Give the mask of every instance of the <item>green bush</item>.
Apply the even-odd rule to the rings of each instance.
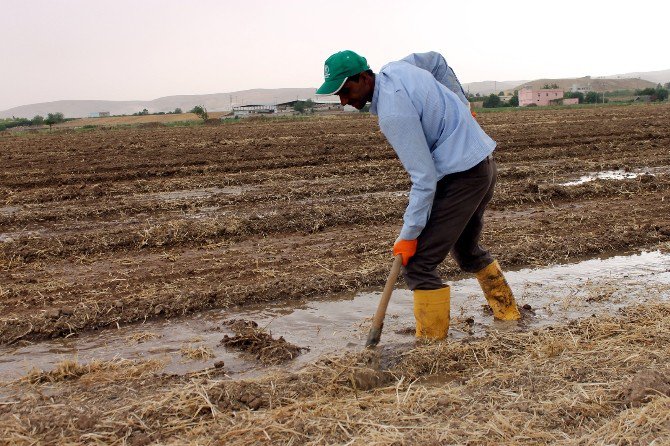
[[[494,108],[500,106],[501,102],[501,101],[500,97],[495,94],[491,93],[489,96],[484,99],[483,103],[483,107],[486,108]]]
[[[565,92],[564,97],[565,98],[578,98],[578,103],[584,103],[585,98],[583,93],[581,92]]]
[[[307,101],[296,101],[293,108],[294,110],[295,111],[301,114],[307,113],[309,112],[313,112],[314,106],[314,102],[310,99],[305,100]]]
[[[201,118],[203,121],[207,121],[208,117],[208,114],[206,109],[204,105],[197,105],[190,110],[190,112]]]
[[[65,121],[63,113],[57,112],[55,113],[50,113],[48,114],[46,120],[43,122],[48,125],[51,129],[52,125],[64,122]]]

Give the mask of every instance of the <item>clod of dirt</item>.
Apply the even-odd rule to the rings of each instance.
[[[414,335],[416,331],[415,327],[411,326],[407,326],[399,329],[395,331],[396,334],[403,335]]]
[[[61,312],[60,309],[52,309],[54,308],[46,310],[45,314],[46,318],[52,319],[56,319],[60,316]]]
[[[236,334],[232,337],[225,335],[221,342],[224,346],[253,354],[260,361],[266,364],[277,364],[285,362],[295,358],[300,354],[302,350],[307,350],[307,348],[299,347],[288,342],[282,337],[275,339],[268,333],[259,328],[255,321],[239,320],[226,321],[226,323]]]
[[[392,376],[388,373],[370,368],[363,368],[353,371],[351,377],[352,385],[355,389],[365,391],[380,387],[390,382]]]
[[[68,307],[64,307],[60,309],[60,313],[63,315],[68,316],[70,316],[74,314],[74,309]]]
[[[530,317],[536,315],[535,311],[530,304],[524,304],[521,308],[520,306],[520,311],[522,318]]]
[[[640,182],[643,183],[648,183],[655,182],[656,180],[656,176],[652,174],[648,173],[643,173],[639,178]]]
[[[264,405],[264,401],[262,397],[253,393],[242,393],[238,398],[239,401],[243,403],[251,409],[256,410],[260,408]]]
[[[492,316],[493,314],[493,312],[489,305],[485,304],[483,304],[481,305],[482,313],[487,316]]]
[[[241,319],[231,319],[223,323],[236,333],[247,329],[254,328],[258,328],[258,324],[254,321]]]
[[[223,360],[219,360],[214,363],[214,367],[217,368],[221,368],[225,367],[225,364]]]
[[[648,402],[651,397],[655,395],[663,395],[670,396],[670,377],[657,371],[647,369],[640,371],[634,375],[630,384],[623,390],[624,399],[625,403],[633,407],[637,407]]]

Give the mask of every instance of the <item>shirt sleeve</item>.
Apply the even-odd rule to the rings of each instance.
[[[412,184],[409,196],[409,203],[404,215],[404,222],[400,235],[401,239],[412,240],[417,238],[425,226],[430,214],[435,193],[437,180],[437,174],[430,150],[427,144],[418,113],[403,90],[394,92],[394,114],[387,116],[380,116],[379,124],[382,132],[394,149],[404,167],[410,176]]]
[[[445,58],[439,53],[431,51],[426,53],[413,53],[403,59],[402,60],[430,72],[438,82],[445,86],[455,93],[463,103],[469,107],[469,102],[467,99],[466,94],[454,71],[447,63]]]

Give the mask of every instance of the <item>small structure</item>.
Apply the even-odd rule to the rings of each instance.
[[[326,112],[341,111],[343,108],[340,102],[336,101],[312,101],[313,107],[313,112],[317,113]],[[304,102],[308,100],[294,100],[296,101],[291,101],[280,103],[276,105],[277,109],[277,113],[294,113],[294,108],[297,102]]]
[[[273,104],[253,104],[233,107],[233,113],[234,117],[239,118],[247,117],[255,115],[261,115],[274,114],[283,115],[296,113],[294,107],[299,102],[306,102],[306,100],[297,100]],[[317,113],[325,113],[337,111],[341,111],[343,108],[339,102],[323,101],[312,101],[312,112]]]
[[[532,87],[525,87],[519,91],[519,106],[528,106],[532,104],[539,106],[545,106],[550,105],[551,101],[562,99],[564,95],[564,91],[561,89],[547,89],[533,90]]]
[[[254,115],[259,115],[272,114],[277,112],[277,106],[273,104],[249,104],[251,105],[237,106],[233,107],[233,113],[234,117],[246,117]]]
[[[590,84],[586,85],[578,84],[573,84],[571,88],[571,92],[576,93],[580,92],[581,93],[585,94],[591,91],[591,86]]]
[[[93,112],[88,114],[88,117],[91,118],[104,117],[108,117],[110,116],[110,112],[108,111],[102,111],[98,112]]]
[[[579,99],[577,98],[562,98],[558,99],[553,99],[549,101],[549,105],[574,105],[579,103]]]

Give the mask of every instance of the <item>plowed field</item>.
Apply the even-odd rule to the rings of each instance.
[[[212,308],[234,308],[254,303],[290,301],[383,285],[391,264],[390,250],[401,226],[410,182],[372,116],[350,114],[297,120],[258,120],[215,126],[120,128],[58,131],[26,135],[0,134],[0,344],[10,345],[70,336],[86,331],[121,327],[150,319],[171,318]],[[670,238],[670,105],[492,112],[477,116],[481,126],[499,143],[495,153],[499,171],[496,193],[488,211],[483,242],[506,269],[537,266],[666,246]],[[15,439],[58,441],[144,444],[154,441],[181,443],[187,430],[200,445],[207,434],[189,430],[237,409],[272,409],[273,424],[284,415],[279,408],[297,399],[302,412],[339,398],[350,383],[333,363],[315,367],[311,374],[327,373],[309,385],[294,377],[275,383],[233,383],[232,391],[200,387],[184,377],[156,376],[152,363],[129,366],[115,363],[51,379],[48,375],[32,376],[30,386],[63,378],[77,381],[54,392],[72,408],[61,413],[57,406],[35,415],[44,395],[0,406],[5,428]],[[358,393],[355,417],[361,424],[331,424],[320,438],[306,419],[278,430],[253,430],[250,417],[217,424],[215,440],[264,441],[275,439],[292,443],[346,442],[391,424],[390,414],[373,407]],[[444,398],[460,406],[468,397],[486,406],[489,395],[435,396],[428,391],[408,398],[416,404],[408,413],[438,413],[433,398]],[[584,435],[579,419],[591,417],[592,433],[616,419],[611,412],[597,414],[596,406],[580,407],[580,416],[571,418],[573,435]],[[503,374],[512,373],[515,364],[465,354],[468,368],[477,363]],[[566,439],[545,425],[540,428],[547,436],[517,438],[528,443]],[[403,433],[415,423],[407,417],[386,441],[411,442]],[[201,402],[181,407],[175,390],[184,386]],[[512,357],[540,338],[508,339]],[[513,433],[491,429],[493,437],[480,438],[473,443],[512,441]],[[623,178],[602,178],[571,185],[581,177],[611,170]],[[77,376],[99,373],[107,381],[86,387]],[[416,369],[402,362],[399,370],[417,377],[430,367],[422,362]],[[461,277],[451,259],[441,266],[445,279]],[[632,326],[645,315],[629,313],[613,323]],[[101,417],[109,421],[98,438],[92,432],[97,421],[85,417]],[[574,335],[585,342],[592,340],[587,322]],[[158,387],[171,394],[160,402],[149,400]],[[437,439],[460,444],[469,438],[456,435]],[[169,432],[160,429],[163,411],[170,418]],[[11,418],[10,412],[24,406],[24,418]],[[139,395],[147,400],[137,407],[128,402]],[[74,399],[90,391],[90,404]],[[608,376],[592,375],[583,380],[608,380]],[[113,393],[124,405],[105,400]],[[397,403],[394,391],[385,410]],[[270,386],[278,400],[267,399]],[[374,408],[375,418],[360,414]],[[127,380],[113,374],[123,368]],[[467,416],[456,407],[457,418]]]
[[[400,227],[410,181],[371,116],[347,116],[320,120],[260,121],[214,127],[125,129],[2,137],[0,141],[0,284],[0,341],[4,343],[66,335],[89,329],[177,315],[209,308],[319,295],[383,283],[388,267],[390,249]],[[482,114],[481,125],[498,143],[499,180],[483,241],[506,267],[544,264],[651,245],[670,237],[670,179],[666,172],[618,181],[594,181],[575,186],[559,185],[588,173],[618,169],[647,171],[670,166],[670,107],[661,106]],[[454,263],[446,263],[444,274],[456,274]]]

